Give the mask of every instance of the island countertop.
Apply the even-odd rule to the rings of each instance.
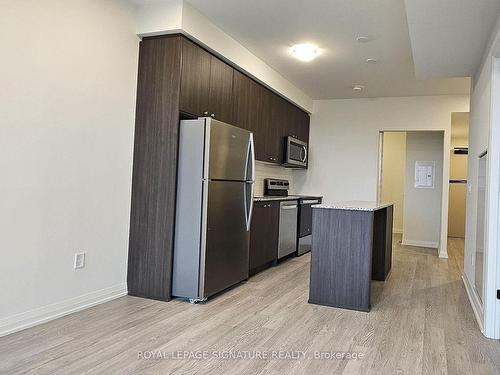
[[[325,203],[311,206],[314,208],[321,209],[353,210],[360,211],[374,211],[382,209],[393,205],[393,202],[363,201],[341,201],[343,202]]]

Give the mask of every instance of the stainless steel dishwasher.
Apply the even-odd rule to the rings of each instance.
[[[295,252],[297,248],[297,229],[298,207],[298,201],[284,201],[280,203],[279,237],[278,246],[278,259],[282,258]]]

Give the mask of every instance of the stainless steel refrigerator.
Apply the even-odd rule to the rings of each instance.
[[[253,136],[251,132],[239,128],[210,118],[201,118],[193,120],[181,120],[180,127],[178,177],[173,266],[172,295],[187,298],[192,302],[204,301],[209,297],[248,278],[249,237],[250,221],[252,215],[255,165]]]

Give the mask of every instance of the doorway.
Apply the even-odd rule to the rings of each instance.
[[[466,200],[467,190],[467,170],[468,156],[469,134],[469,112],[455,112],[451,114],[451,138],[450,161],[449,190],[448,219],[448,237],[464,240],[465,236]]]
[[[439,250],[441,242],[442,223],[443,181],[448,181],[443,179],[444,163],[444,131],[382,131],[380,134],[379,177],[378,196],[380,200],[394,203],[394,236],[397,241],[401,241],[402,245],[423,247]]]

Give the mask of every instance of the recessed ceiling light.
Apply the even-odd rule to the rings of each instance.
[[[306,62],[311,61],[318,56],[320,51],[318,47],[314,45],[310,44],[297,44],[291,47],[291,51],[295,57],[302,61]]]
[[[352,87],[353,91],[358,92],[360,92],[364,90],[364,86],[360,85],[355,85]]]
[[[356,41],[361,43],[365,43],[370,41],[370,38],[366,36],[358,36],[357,38],[356,36]]]
[[[376,63],[379,61],[375,58],[369,58],[365,60],[367,61],[365,62],[370,63]]]

